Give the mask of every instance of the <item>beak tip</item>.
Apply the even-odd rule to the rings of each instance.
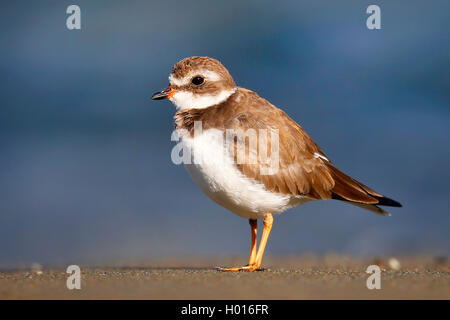
[[[159,92],[154,93],[151,98],[153,100],[163,100],[161,99],[169,98],[172,90],[172,88],[170,87],[167,88]]]
[[[156,92],[158,93],[154,93],[151,98],[153,100],[161,100],[166,98],[168,96],[160,92]]]

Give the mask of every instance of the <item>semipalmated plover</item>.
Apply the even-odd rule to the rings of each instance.
[[[335,199],[352,204],[382,215],[389,215],[377,205],[397,207],[401,207],[401,204],[378,193],[342,172],[334,165],[319,147],[298,124],[282,111],[254,92],[237,86],[227,69],[217,60],[207,57],[189,57],[175,64],[169,77],[170,86],[162,91],[155,93],[151,98],[155,100],[168,98],[178,108],[175,117],[175,131],[181,138],[184,149],[183,153],[188,153],[195,159],[184,164],[188,172],[204,193],[214,201],[238,215],[249,220],[251,227],[251,252],[248,265],[219,269],[223,271],[254,271],[260,268],[263,255],[273,222],[273,215],[309,201]],[[264,227],[259,247],[257,251],[257,218],[263,218]],[[244,156],[239,158],[239,152],[244,150]]]

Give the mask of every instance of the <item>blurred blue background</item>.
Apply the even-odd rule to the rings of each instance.
[[[229,70],[238,85],[254,90],[284,110],[303,127],[342,170],[379,191],[403,203],[404,208],[391,210],[392,217],[382,217],[336,201],[310,203],[291,210],[276,218],[267,251],[269,255],[337,252],[352,255],[430,254],[445,255],[450,251],[449,180],[450,61],[448,1],[229,1],[167,1],[9,1],[2,4],[0,17],[0,267],[15,267],[36,261],[46,265],[65,263],[94,263],[145,260],[168,257],[248,255],[250,237],[248,221],[231,214],[205,197],[190,179],[183,167],[174,165],[170,159],[174,109],[170,102],[150,101],[151,94],[167,86],[167,78],[173,64],[186,56],[207,55],[219,59]],[[75,3],[81,7],[82,30],[69,31],[66,27],[66,6]],[[377,3],[381,8],[382,30],[366,29],[366,7]]]

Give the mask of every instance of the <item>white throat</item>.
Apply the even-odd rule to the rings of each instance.
[[[223,90],[219,93],[215,95],[205,95],[195,94],[191,92],[185,91],[177,91],[170,99],[171,102],[175,104],[176,108],[180,110],[185,109],[193,109],[191,108],[200,109],[207,108],[221,103],[228,99],[232,94],[236,92],[237,88],[235,88],[228,90]]]

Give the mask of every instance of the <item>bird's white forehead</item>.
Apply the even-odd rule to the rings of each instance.
[[[181,86],[189,84],[191,80],[194,76],[200,76],[204,77],[207,81],[219,81],[221,78],[219,74],[213,71],[209,70],[199,69],[201,70],[196,70],[189,73],[185,76],[182,78],[176,78],[174,74],[172,72],[169,76],[169,81],[171,85]]]

